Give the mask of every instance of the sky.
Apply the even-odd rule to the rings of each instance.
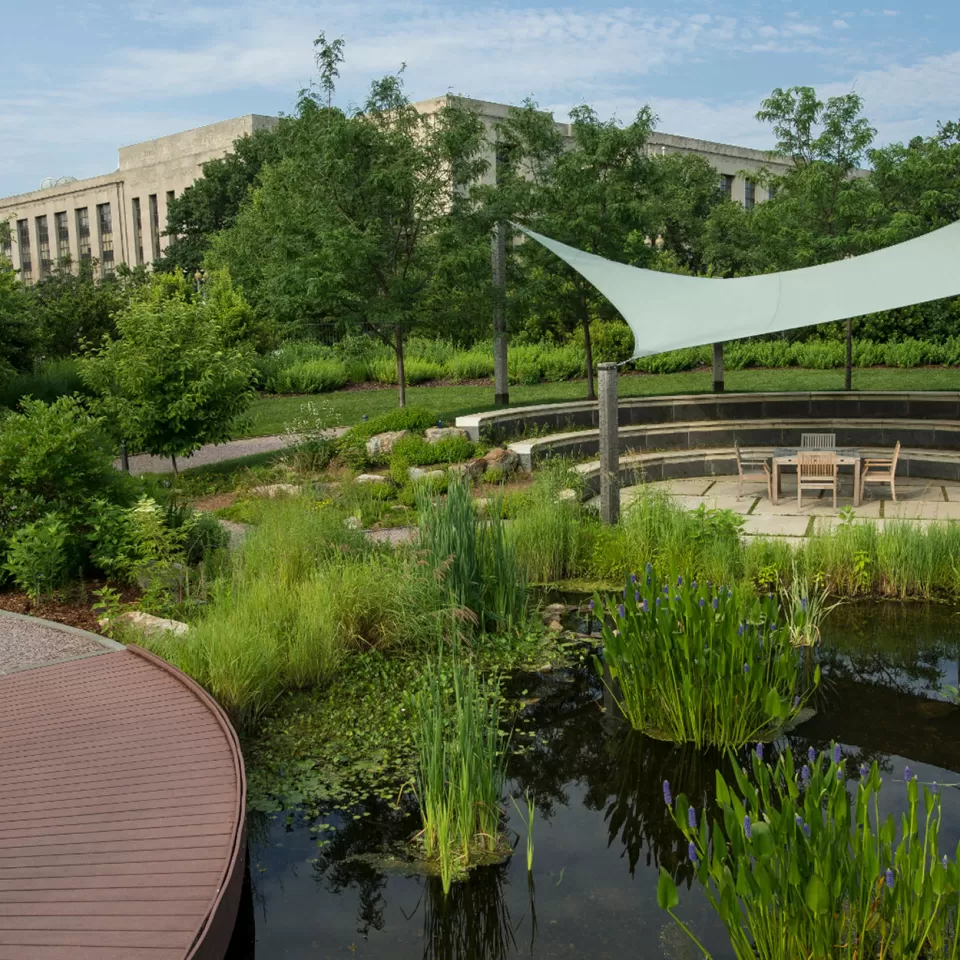
[[[762,98],[777,86],[813,85],[822,97],[858,91],[881,144],[935,132],[938,120],[960,119],[960,2],[945,0],[881,0],[892,5],[863,7],[836,0],[684,0],[644,4],[580,0],[577,4],[461,2],[455,0],[105,0],[4,4],[5,66],[0,95],[0,197],[37,188],[44,177],[99,175],[117,169],[117,147],[248,113],[292,112],[298,91],[315,80],[312,40],[320,33],[345,39],[345,56],[335,102],[345,107],[362,101],[371,81],[405,64],[406,91],[414,101],[450,92],[515,104],[530,96],[562,120],[571,106],[589,102],[603,116],[629,121],[644,104],[651,105],[665,132],[760,148],[772,147],[771,131],[754,119]]]

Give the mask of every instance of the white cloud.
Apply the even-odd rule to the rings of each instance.
[[[849,24],[846,20],[842,19],[836,19],[832,21],[832,26],[836,29],[840,30],[844,30],[849,28]]]

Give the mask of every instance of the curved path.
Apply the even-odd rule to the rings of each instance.
[[[0,960],[223,960],[236,917],[244,869],[245,773],[236,735],[218,705],[190,679],[155,656],[134,646],[123,648],[89,634],[66,630],[74,647],[78,634],[91,640],[88,650],[63,649],[67,659],[48,662],[60,625],[28,620],[34,635],[46,631],[43,663],[0,676]],[[1,616],[0,636],[19,630],[26,618]]]

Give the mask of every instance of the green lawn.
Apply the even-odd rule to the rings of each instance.
[[[359,421],[365,413],[371,417],[397,407],[397,392],[395,386],[381,389],[344,391],[313,397],[277,397],[258,400],[252,410],[252,420],[244,436],[263,436],[281,433],[289,422],[299,416],[303,405],[313,399],[328,401],[340,423],[349,425]],[[753,370],[731,371],[726,374],[725,385],[728,392],[839,390],[843,388],[844,370],[812,370],[790,368],[777,370]],[[960,390],[960,369],[935,367],[904,369],[871,368],[854,371],[853,384],[856,390]],[[407,403],[428,409],[446,421],[453,421],[456,416],[495,409],[492,386],[427,386],[407,388]],[[711,373],[706,370],[673,374],[622,376],[618,389],[621,397],[710,392],[712,385]],[[511,406],[576,400],[584,397],[586,389],[584,380],[510,387]]]

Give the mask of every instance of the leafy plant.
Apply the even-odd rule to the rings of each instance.
[[[15,583],[28,594],[35,603],[66,582],[69,570],[69,551],[70,529],[64,518],[55,512],[50,512],[40,519],[29,524],[14,533],[10,540],[4,569],[11,575]]]

